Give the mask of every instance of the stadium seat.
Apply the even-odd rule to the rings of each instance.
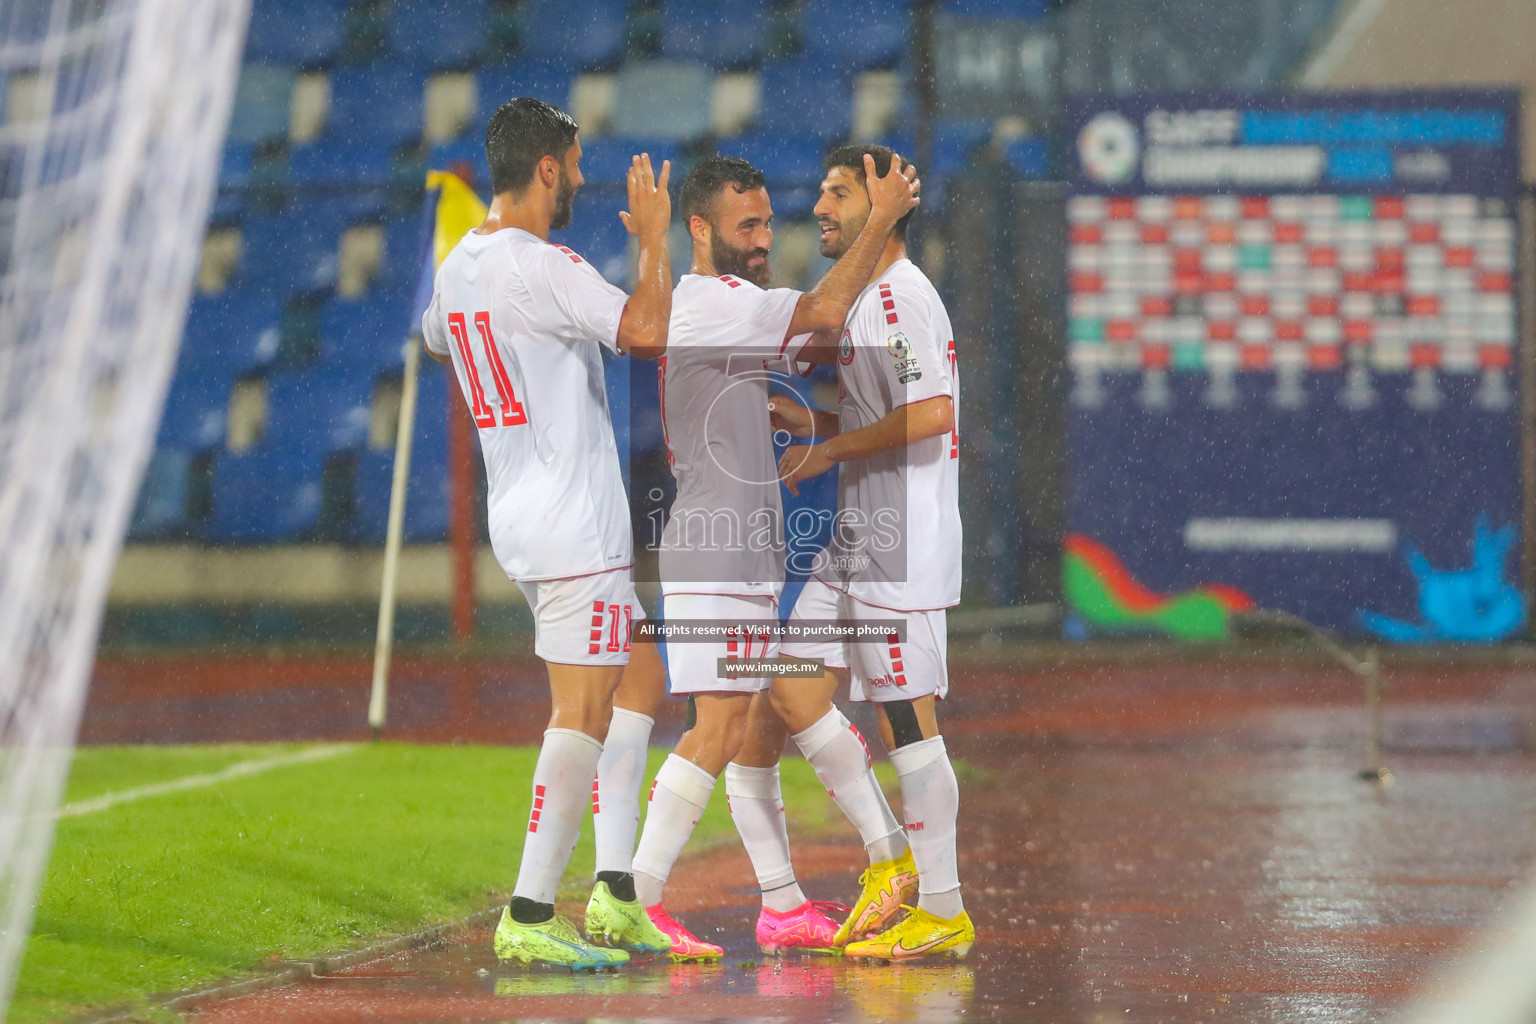
[[[629,235],[617,213],[626,206],[626,200],[601,196],[577,196],[572,228],[552,234],[551,240],[569,247],[583,257],[612,284],[628,289],[628,253]]]
[[[451,4],[437,0],[392,0],[389,13],[388,44],[391,56],[415,67],[433,70],[468,67],[475,62],[486,34],[488,0],[452,0]]]
[[[471,133],[483,144],[485,129],[492,114],[502,104],[515,97],[531,96],[566,110],[570,110],[570,98],[573,76],[570,70],[562,64],[527,60],[520,60],[509,64],[481,69],[477,75],[477,106]]]
[[[290,184],[301,186],[335,186],[342,185],[365,187],[390,184],[392,175],[394,146],[368,138],[328,136],[307,145],[293,147],[289,154],[288,179]]]
[[[668,0],[663,11],[662,34],[662,55],[670,59],[703,62],[718,71],[733,71],[755,66],[763,53],[765,22],[762,0]]]
[[[712,75],[703,65],[668,61],[645,61],[628,64],[616,76],[613,104],[610,114],[609,129],[616,134],[690,140],[706,134],[711,128]]]
[[[288,132],[291,96],[294,77],[292,68],[248,63],[242,66],[237,84],[227,136],[228,143],[256,144],[286,137]]]
[[[1021,173],[1027,179],[1045,179],[1049,177],[1049,161],[1047,147],[1042,139],[1035,137],[1020,137],[1007,142],[1004,147],[1004,155],[1008,163]]]
[[[582,71],[610,70],[620,63],[625,52],[627,0],[587,0],[579,4],[563,0],[526,0],[523,6],[523,54],[527,58],[557,62]]]
[[[673,182],[680,185],[681,176],[676,169],[678,153],[675,144],[665,139],[622,137],[599,137],[583,141],[580,167],[584,178],[589,185],[606,184],[624,184],[634,155],[644,152],[650,154],[654,173],[659,174],[663,160],[670,160],[674,163]]]
[[[350,0],[260,0],[252,5],[246,44],[246,59],[302,67],[313,67],[325,63],[341,47],[344,10]]]
[[[824,150],[823,141],[814,137],[763,133],[754,133],[724,142],[720,147],[721,153],[746,159],[762,171],[767,182],[775,215],[780,220],[792,219],[808,213],[816,202],[819,184],[823,176],[822,158]]]
[[[802,35],[805,57],[819,65],[860,71],[875,68],[892,68],[899,62],[907,47],[911,0],[804,0],[802,20]]]
[[[852,121],[852,87],[849,79],[836,70],[837,65],[807,60],[799,60],[767,65],[759,72],[760,94],[757,129],[780,134],[813,135],[824,140],[841,141],[848,137]]]
[[[177,370],[168,391],[157,435],[157,446],[193,453],[221,447],[225,441],[231,380],[223,375],[191,370]]]
[[[367,441],[375,375],[325,367],[318,369],[272,372],[267,379],[267,426],[262,448],[317,453],[323,455],[359,447]]]
[[[319,523],[322,509],[321,484],[325,458],[322,452],[263,448],[239,454],[221,453],[214,458],[212,481],[212,514],[206,528],[206,539],[217,543],[258,544],[301,539],[313,534]]]
[[[190,453],[173,449],[157,448],[151,455],[145,469],[133,510],[128,533],[129,540],[154,539],[181,530],[187,522],[187,494],[192,458]]]
[[[412,446],[413,450],[404,525],[405,539],[415,542],[440,541],[446,537],[448,514],[447,444],[448,387],[458,387],[450,371],[431,362],[422,363]],[[393,449],[383,451],[365,450],[358,455],[354,485],[353,540],[376,544],[385,538],[394,456]]]
[[[178,359],[176,385],[187,375],[219,378],[225,385],[225,398],[229,381],[261,370],[277,357],[280,345],[281,299],[266,290],[231,288],[215,296],[196,296],[191,304]]]
[[[944,13],[964,17],[1028,20],[1039,20],[1046,16],[1050,0],[943,0],[941,9]]]
[[[483,195],[489,192],[490,180],[483,139],[483,132],[466,135],[461,138],[438,144],[431,149],[428,161],[429,167],[434,170],[458,171],[463,178],[462,170],[467,167],[470,177],[466,179],[477,192]]]
[[[424,93],[424,77],[421,72],[401,66],[382,65],[376,67],[338,70],[331,77],[331,94],[329,110],[324,131],[327,137],[351,140],[367,139],[391,146],[420,138],[423,130]]]
[[[324,368],[348,371],[371,379],[381,372],[401,369],[403,341],[413,332],[409,294],[401,290],[388,290],[382,295],[365,299],[332,299],[324,308],[321,325],[321,361]]]
[[[252,148],[249,144],[236,142],[227,142],[224,147],[219,172],[218,184],[220,188],[242,188],[248,183],[252,159]]]
[[[248,217],[243,228],[244,247],[240,278],[244,285],[267,288],[281,295],[327,289],[334,286],[337,274],[339,237],[347,222],[349,212],[345,203],[315,203],[298,207],[295,211],[276,215]]]
[[[373,290],[397,292],[413,296],[426,256],[427,241],[421,216],[413,214],[391,218],[384,223],[384,250],[378,274],[373,283]]]

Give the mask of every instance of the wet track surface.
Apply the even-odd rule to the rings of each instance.
[[[686,923],[728,948],[721,965],[634,964],[617,974],[591,977],[497,965],[485,930],[463,932],[436,949],[384,959],[303,984],[199,1007],[199,1024],[299,1021],[872,1021],[1177,1022],[1206,1020],[1301,1022],[1387,1021],[1445,967],[1500,939],[1484,926],[1536,861],[1536,767],[1526,698],[1533,674],[1522,668],[1401,668],[1390,672],[1385,745],[1397,783],[1385,790],[1358,780],[1362,727],[1358,689],[1348,677],[1320,665],[1169,665],[1040,672],[961,668],[943,714],[950,750],[980,771],[962,784],[961,874],[980,939],[969,959],[931,964],[863,965],[825,958],[767,960],[751,941],[755,904],[747,858],[735,846],[688,859],[675,871],[668,906]],[[812,897],[850,899],[863,852],[847,841],[795,848],[801,878]]]

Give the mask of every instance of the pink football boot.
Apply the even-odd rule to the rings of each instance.
[[[700,940],[685,927],[674,920],[659,902],[645,909],[652,923],[671,940],[671,948],[668,956],[675,963],[716,960],[723,956],[723,947]]]
[[[756,928],[756,938],[763,951],[769,954],[778,954],[786,952],[840,953],[834,939],[839,927],[837,920],[846,915],[850,908],[838,903],[809,900],[793,911],[780,913],[765,907],[761,909]]]

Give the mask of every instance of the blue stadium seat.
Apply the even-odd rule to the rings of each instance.
[[[388,43],[392,56],[414,66],[429,69],[461,68],[472,64],[479,52],[486,35],[488,0],[453,0],[449,4],[438,0],[392,0],[388,26]]]
[[[222,188],[227,187],[238,188],[244,186],[248,183],[252,159],[252,148],[248,143],[227,142],[224,147],[219,172],[218,185]]]
[[[911,0],[804,0],[802,21],[805,56],[818,64],[860,70],[895,67],[907,48]]]
[[[255,544],[301,539],[315,531],[321,516],[321,480],[325,458],[323,452],[261,448],[239,454],[221,452],[214,460],[212,483],[213,508],[206,532],[207,539],[216,543]]]
[[[421,372],[404,525],[405,539],[414,542],[440,541],[446,537],[448,522],[447,424],[447,387],[457,385],[449,379],[449,372],[435,364],[425,364]],[[358,457],[354,487],[355,512],[351,534],[356,542],[378,543],[385,538],[394,459],[393,450],[383,451],[363,451]]]
[[[187,494],[192,455],[185,451],[157,448],[152,454],[146,466],[132,513],[128,534],[130,540],[156,539],[183,529],[187,522]]]
[[[157,446],[193,453],[221,447],[225,441],[231,380],[223,375],[184,370],[176,373],[169,387],[157,436]]]
[[[530,96],[569,111],[573,74],[564,64],[529,60],[520,60],[509,64],[480,69],[476,79],[477,105],[472,131],[483,145],[485,129],[492,114],[502,104],[515,97]]]
[[[668,0],[663,11],[661,48],[663,56],[677,60],[700,61],[719,71],[731,71],[756,66],[763,49],[765,20],[761,0]]]
[[[580,166],[584,178],[589,185],[624,183],[634,155],[644,152],[650,155],[654,173],[659,174],[663,160],[672,160],[674,167],[672,178],[675,186],[680,184],[681,176],[677,171],[677,146],[666,139],[622,137],[599,137],[582,141],[582,155]]]
[[[479,135],[471,134],[458,139],[440,143],[432,147],[428,162],[429,167],[434,170],[456,171],[455,165],[467,166],[470,176],[467,180],[482,196],[490,190],[490,178],[483,140],[483,132]]]
[[[292,68],[248,63],[242,66],[236,88],[227,140],[231,143],[254,144],[287,137],[294,75]]]
[[[374,380],[373,375],[327,368],[274,372],[267,379],[267,427],[262,447],[279,450],[310,452],[325,455],[359,447],[367,441]]]
[[[1038,20],[1045,17],[1050,0],[943,0],[941,9],[944,13],[965,17],[1029,20]]]
[[[809,212],[816,202],[819,184],[824,175],[822,160],[824,149],[823,141],[814,137],[779,134],[753,133],[729,140],[720,147],[721,152],[748,160],[762,171],[766,180],[776,218],[786,220],[801,216]]]
[[[279,353],[282,306],[280,298],[264,290],[231,288],[216,296],[197,296],[192,301],[183,336],[172,394],[184,378],[217,378],[223,382],[227,398],[227,382],[260,370],[272,362]]]
[[[622,60],[625,51],[627,0],[587,0],[579,4],[563,0],[526,0],[523,6],[523,53],[528,58],[559,62],[580,70],[610,70]]]
[[[1049,177],[1049,161],[1047,148],[1043,140],[1035,137],[1021,137],[1010,141],[1003,147],[1006,161],[1028,179],[1045,179]]]
[[[373,283],[373,290],[396,292],[412,296],[426,257],[426,240],[423,236],[423,226],[420,214],[397,217],[386,221],[384,227],[385,232],[384,251],[379,272]]]
[[[583,257],[610,282],[628,290],[628,233],[617,213],[626,207],[626,200],[599,196],[577,196],[572,228],[552,234],[551,240],[569,247]]]
[[[424,77],[422,72],[401,66],[382,65],[377,67],[337,70],[331,77],[331,98],[325,129],[326,136],[341,139],[368,139],[391,146],[420,138],[423,128],[424,94]]]
[[[838,64],[807,60],[797,60],[764,66],[759,73],[760,97],[757,125],[759,130],[784,134],[814,135],[825,140],[840,141],[848,137],[852,121],[852,86],[848,79],[837,70]]]
[[[391,290],[377,297],[365,299],[334,299],[325,305],[321,323],[321,360],[324,367],[348,371],[371,379],[379,373],[402,368],[402,343],[417,328],[412,325],[409,295],[401,290]]]
[[[346,202],[303,205],[294,211],[270,216],[248,216],[243,229],[242,283],[271,289],[281,295],[327,289],[334,286],[337,272],[339,239],[351,212]]]
[[[393,146],[366,138],[328,137],[309,144],[295,147],[289,153],[288,180],[293,185],[337,185],[342,184],[362,186],[387,184],[391,178]]]
[[[708,133],[711,127],[710,97],[714,78],[703,65],[668,61],[645,61],[628,64],[616,76],[609,128],[616,134],[690,140]]]
[[[316,66],[324,63],[342,46],[343,14],[349,0],[261,0],[252,5],[246,44],[246,59],[298,66]]]

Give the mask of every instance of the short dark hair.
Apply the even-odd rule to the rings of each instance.
[[[493,194],[522,190],[531,182],[536,168],[544,156],[551,156],[560,162],[576,140],[578,125],[567,113],[552,105],[531,97],[519,97],[505,102],[492,114],[487,127],[485,147]]]
[[[864,185],[866,176],[863,159],[866,154],[872,157],[878,173],[882,176],[887,173],[894,153],[889,147],[875,144],[849,144],[835,147],[824,159],[824,167],[827,172],[839,167],[851,170],[859,183]],[[900,219],[895,228],[895,237],[905,239],[909,222],[916,211],[915,208]],[[914,165],[903,157],[903,170]]]
[[[679,205],[684,224],[690,223],[693,216],[700,216],[712,222],[712,213],[715,201],[722,189],[730,185],[738,194],[766,187],[764,174],[746,159],[723,155],[712,155],[699,160],[688,173],[681,187]]]

